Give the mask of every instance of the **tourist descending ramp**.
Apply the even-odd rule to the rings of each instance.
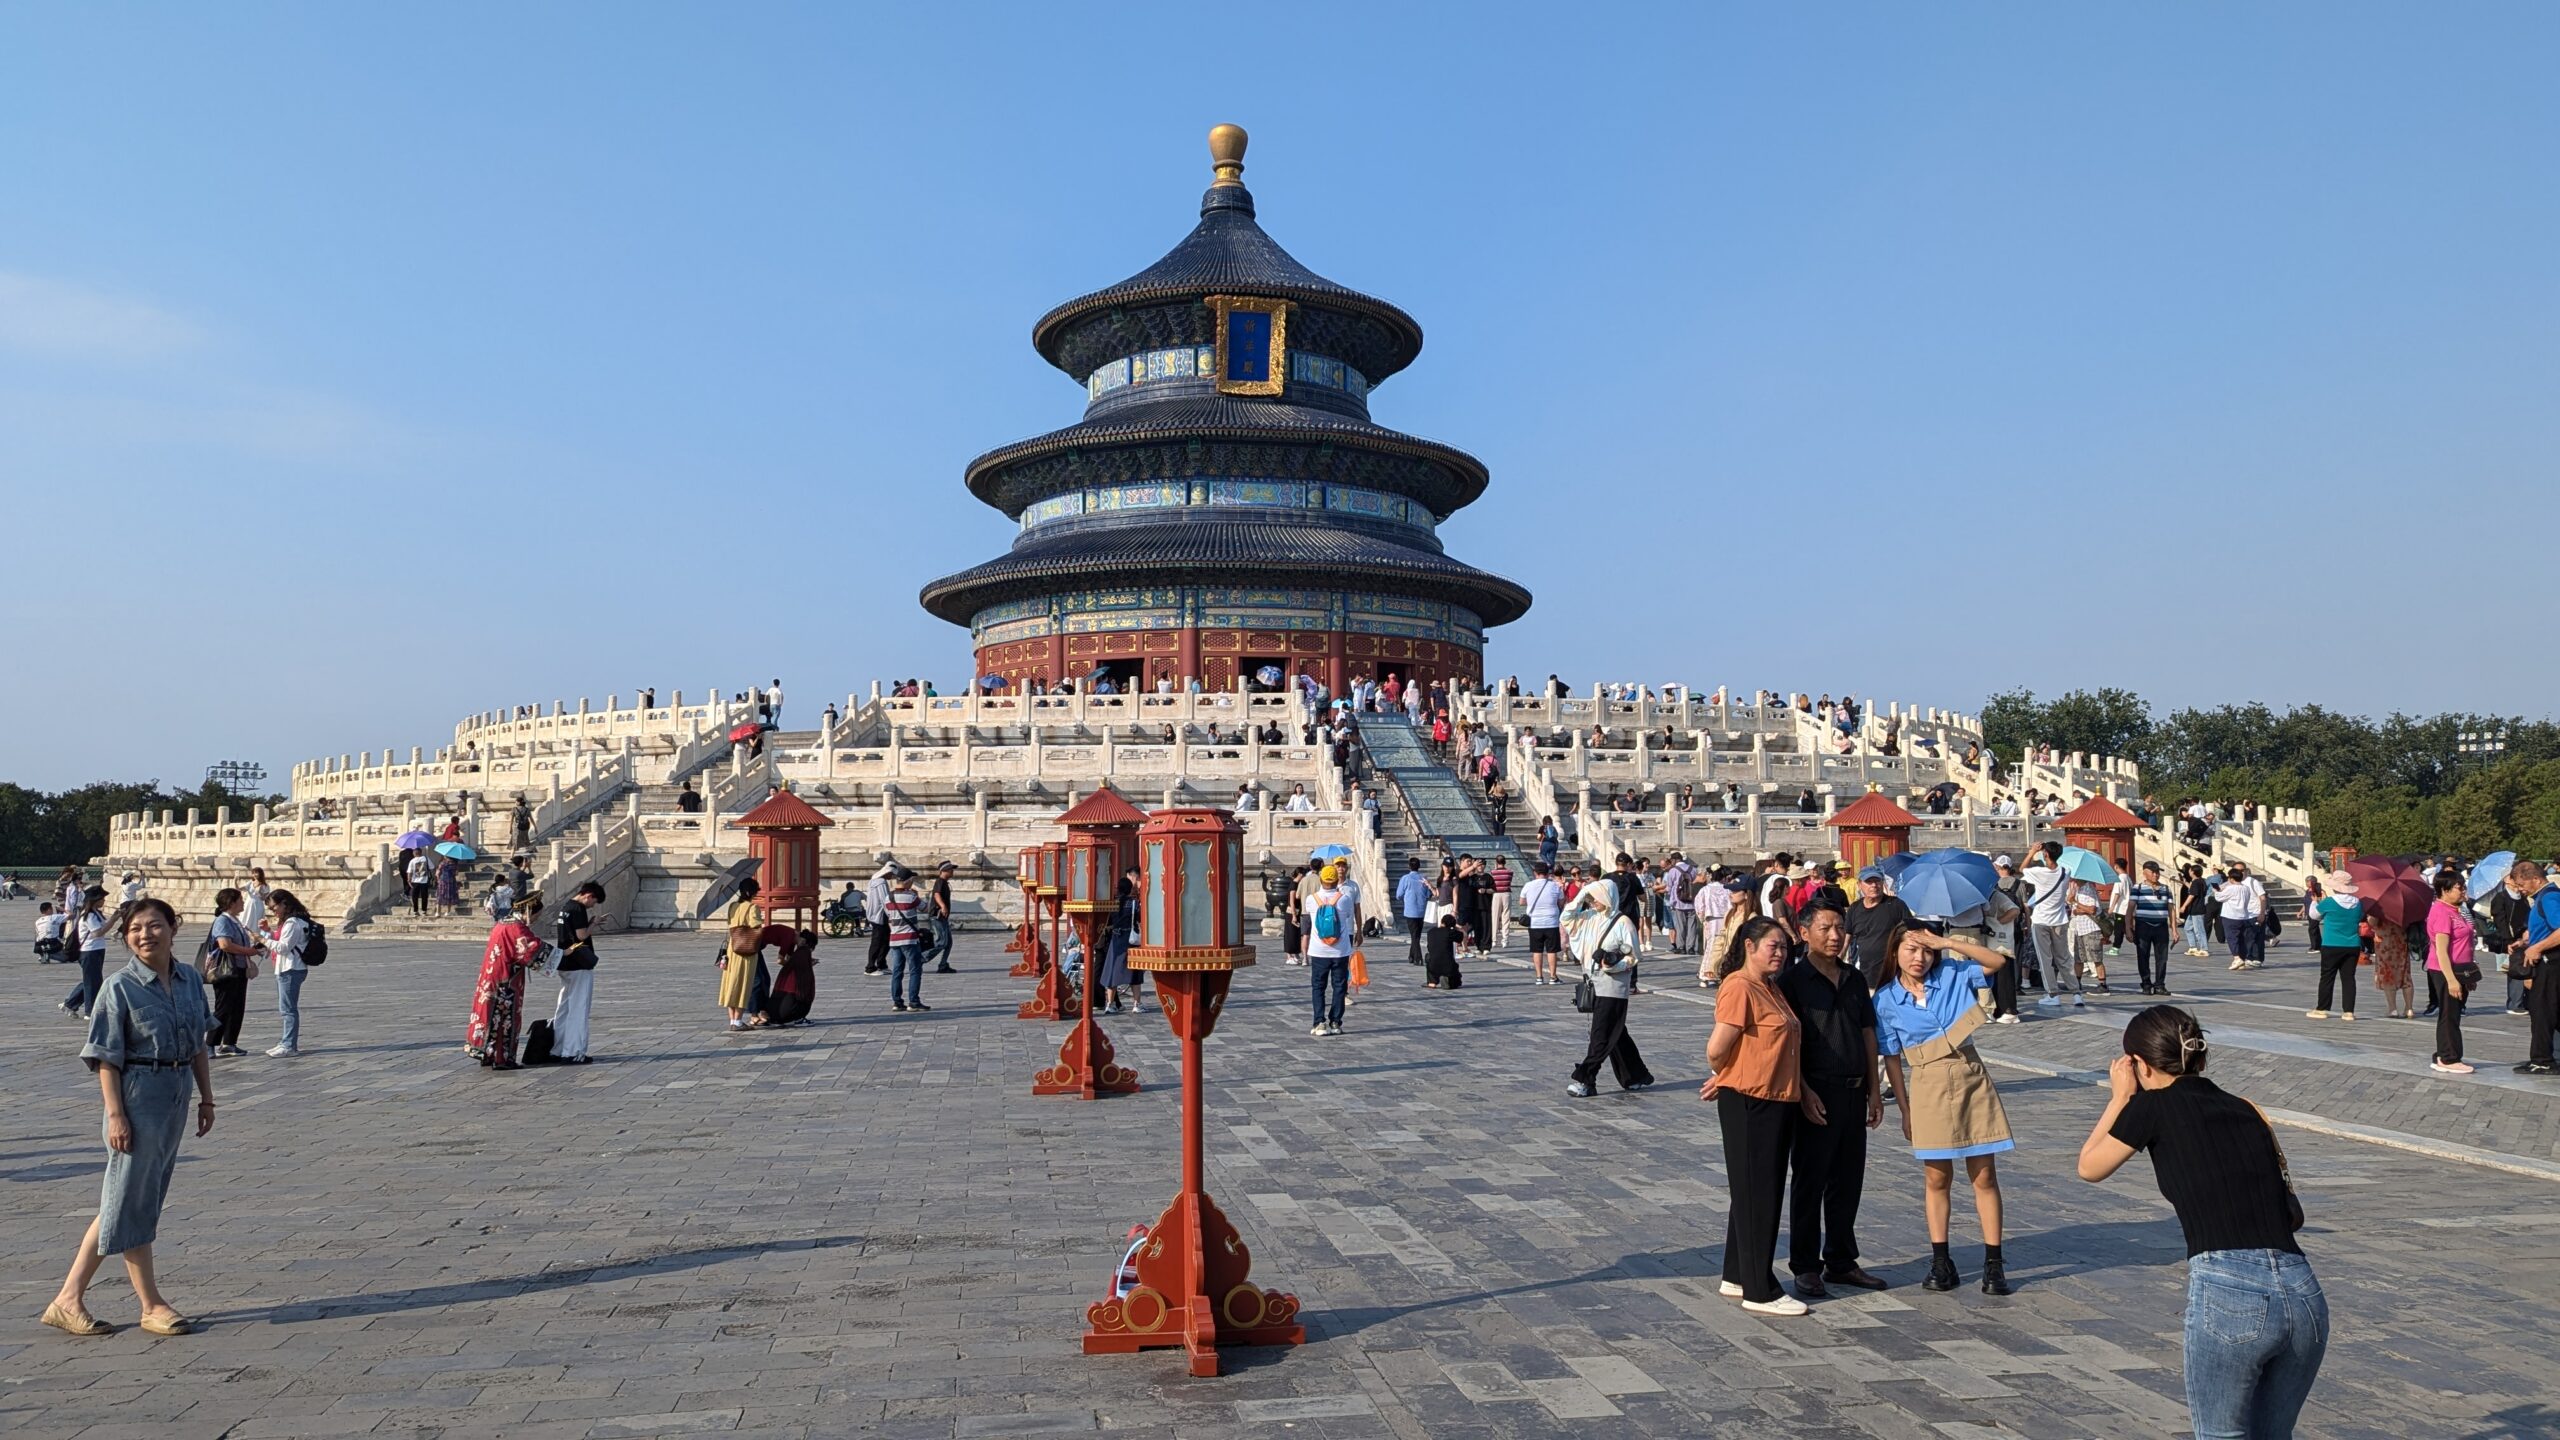
[[[925,585],[920,599],[931,614],[970,628],[980,682],[1031,692],[1083,681],[1095,693],[1229,689],[1241,679],[1264,691],[1304,673],[1335,695],[1363,676],[1417,683],[1480,682],[1485,628],[1519,618],[1531,603],[1523,587],[1446,556],[1435,527],[1486,489],[1487,470],[1471,455],[1371,423],[1369,392],[1416,359],[1422,331],[1401,309],[1318,277],[1287,254],[1257,225],[1254,199],[1241,182],[1244,131],[1221,125],[1210,134],[1216,173],[1194,230],[1162,260],[1128,280],[1058,306],[1033,329],[1039,355],[1084,386],[1089,404],[1080,423],[983,454],[967,468],[969,490],[1023,527],[1008,555]]]

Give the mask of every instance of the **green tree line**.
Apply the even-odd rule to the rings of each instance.
[[[106,853],[111,818],[132,811],[197,808],[208,821],[221,806],[231,806],[236,819],[245,819],[254,805],[274,802],[274,797],[236,794],[213,780],[193,791],[168,789],[156,782],[98,782],[61,792],[46,792],[0,781],[0,865],[51,867],[94,859]]]
[[[2004,759],[2017,759],[2029,743],[2134,760],[2141,767],[2144,791],[2163,804],[2190,798],[2307,808],[2315,845],[2394,855],[2443,851],[2470,857],[2504,848],[2542,859],[2560,855],[2560,723],[2450,712],[2423,718],[2395,713],[2379,721],[2304,704],[2278,713],[2261,703],[2182,709],[2156,720],[2149,704],[2128,690],[2073,691],[2045,702],[2023,688],[1988,698],[1981,715],[1988,745]],[[2460,736],[2503,731],[2505,750],[2488,755],[2463,750]]]

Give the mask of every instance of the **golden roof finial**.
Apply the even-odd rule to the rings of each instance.
[[[1241,127],[1233,124],[1218,124],[1209,131],[1208,142],[1216,177],[1212,186],[1240,186],[1244,155],[1248,142],[1247,132]]]

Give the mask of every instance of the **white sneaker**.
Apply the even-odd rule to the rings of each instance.
[[[2060,1005],[2060,996],[2048,993],[2036,1002],[2039,1006],[2048,1007]]]
[[[2431,1059],[2430,1068],[2440,1073],[2455,1074],[2467,1074],[2474,1073],[2475,1067],[2463,1062],[2446,1062]]]
[[[2305,1018],[2314,1019],[2328,1019],[2328,1011],[2319,1009],[2305,1011]]]
[[[2356,1017],[2354,1013],[2350,1011],[2348,1012],[2341,1012],[2338,1018],[2343,1022],[2351,1023],[2355,1021]]]
[[[2073,1008],[2086,1008],[2086,1003],[2084,998],[2078,995],[2074,995],[2071,1002]]]
[[[1328,1022],[1326,1029],[1329,1035],[1338,1036],[1344,1033],[1344,1025],[1340,1022]]]
[[[2020,1023],[2019,1017],[2015,1012],[1998,1015],[1992,1023],[2003,1024],[2016,1024]]]
[[[1588,1098],[1594,1093],[1591,1087],[1579,1081],[1569,1082],[1566,1093],[1575,1098]]]
[[[1720,1281],[1718,1291],[1720,1297],[1738,1299],[1744,1294],[1743,1290],[1737,1283],[1729,1281]]]
[[[1768,1301],[1743,1301],[1741,1308],[1750,1313],[1779,1316],[1802,1316],[1809,1313],[1809,1306],[1799,1299],[1782,1291],[1776,1298]]]
[[[280,1044],[263,1053],[270,1058],[290,1058],[298,1055],[298,1051]]]
[[[1309,1033],[1311,1037],[1323,1037],[1329,1033],[1327,1027],[1321,1022],[1311,1027]]]
[[[2230,963],[2228,968],[2233,971],[2238,971],[2246,968],[2247,962],[2235,958]]]

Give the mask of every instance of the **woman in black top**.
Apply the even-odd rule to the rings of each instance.
[[[2110,1068],[2111,1101],[2081,1149],[2078,1168],[2084,1181],[2104,1181],[2138,1150],[2151,1151],[2159,1189],[2176,1211],[2187,1243],[2190,1279],[2185,1325],[2185,1376],[2192,1427],[2197,1440],[2269,1440],[2290,1435],[2319,1371],[2328,1336],[2328,1311],[2321,1287],[2293,1238],[2302,1221],[2280,1146],[2261,1111],[2202,1077],[2207,1053],[2200,1026],[2188,1012],[2165,1004],[2140,1012],[2123,1032],[2124,1055]]]

